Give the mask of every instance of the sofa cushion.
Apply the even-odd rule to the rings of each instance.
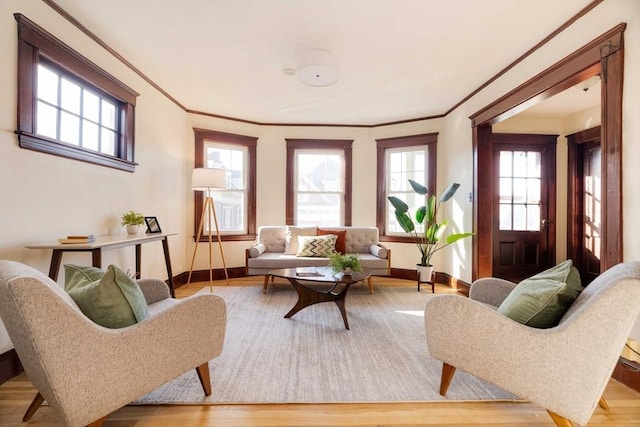
[[[327,257],[336,251],[335,248],[337,236],[333,234],[318,236],[298,236],[298,251],[295,256],[310,257]]]
[[[570,259],[550,269],[546,270],[520,282],[509,294],[498,308],[498,312],[514,320],[529,326],[540,328],[548,328],[556,326],[566,311],[577,297],[582,289],[578,272],[572,264]]]
[[[132,325],[148,317],[148,309],[146,301],[142,292],[136,281],[113,265],[109,265],[105,273],[98,269],[67,264],[65,268],[65,289],[86,316],[99,325],[114,329]]]
[[[337,236],[335,247],[335,251],[341,254],[346,254],[346,229],[341,230],[333,229],[329,229],[317,228],[317,235],[327,235],[332,234]]]
[[[298,236],[317,236],[317,226],[309,227],[286,226],[285,239],[285,249],[284,253],[291,255],[296,255],[298,251]]]

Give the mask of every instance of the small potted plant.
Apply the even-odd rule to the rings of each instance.
[[[362,266],[360,264],[357,255],[353,254],[347,254],[343,255],[337,252],[335,252],[329,256],[329,266],[335,274],[341,272],[346,275],[350,275],[354,272],[363,272]]]
[[[134,211],[129,211],[122,216],[122,220],[121,225],[123,226],[127,225],[127,234],[137,234],[140,225],[144,224],[144,216],[141,214]]]
[[[415,213],[415,224],[408,212],[410,208],[404,201],[394,196],[389,196],[388,199],[395,209],[395,216],[401,228],[411,236],[421,254],[420,261],[417,265],[417,269],[420,275],[420,281],[430,281],[433,268],[431,261],[432,256],[438,251],[462,239],[472,236],[474,234],[469,232],[449,234],[445,239],[444,234],[448,224],[447,219],[437,222],[437,216],[440,204],[450,200],[461,184],[452,183],[442,194],[438,200],[435,195],[428,196],[428,188],[412,180],[408,180],[415,193],[425,197],[425,204],[416,208]],[[422,226],[420,231],[418,225]],[[441,243],[444,237],[444,244]]]

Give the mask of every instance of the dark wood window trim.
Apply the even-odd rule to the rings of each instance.
[[[135,108],[137,93],[88,60],[21,14],[13,14],[18,24],[18,125],[17,134],[20,147],[127,171],[132,173],[137,165],[134,161],[134,130]],[[119,138],[116,142],[116,155],[114,156],[84,149],[80,147],[36,134],[36,76],[38,63],[42,57],[77,80],[117,101],[119,113]]]
[[[492,247],[493,237],[491,220],[492,202],[489,192],[485,191],[491,183],[491,176],[478,170],[480,165],[485,168],[492,166],[491,136],[491,126],[596,74],[600,74],[602,78],[602,117],[601,124],[602,162],[605,166],[602,177],[603,199],[602,226],[602,250],[601,267],[603,271],[622,261],[623,246],[622,197],[622,97],[625,23],[622,23],[484,108],[470,117],[472,123],[474,176],[473,191],[474,195],[473,208],[473,255],[472,278],[492,276]]]
[[[427,166],[429,173],[427,180],[426,186],[430,194],[435,194],[436,189],[437,141],[438,133],[433,133],[395,137],[376,140],[377,144],[377,172],[376,195],[376,225],[380,232],[380,240],[387,242],[395,242],[414,243],[413,239],[407,236],[387,236],[385,233],[385,214],[388,202],[386,196],[385,186],[386,166],[386,150],[392,148],[399,148],[429,145],[429,155],[427,160],[428,164]]]
[[[204,167],[204,147],[205,141],[212,141],[225,144],[236,145],[247,147],[248,152],[247,189],[247,234],[229,234],[221,235],[222,241],[253,241],[256,237],[256,171],[257,160],[256,156],[257,137],[226,133],[204,129],[194,128],[195,140],[194,168]],[[203,192],[198,191],[194,191],[194,240],[197,233],[197,229],[202,211],[204,200]],[[208,241],[208,235],[203,235],[200,239],[201,242]],[[212,240],[218,242],[217,234],[212,235]]]
[[[294,214],[295,210],[294,201],[294,167],[295,151],[298,149],[312,149],[343,150],[345,162],[344,215],[343,221],[345,226],[351,226],[352,222],[352,140],[316,139],[285,139],[287,147],[286,162],[286,212],[285,225],[294,225]]]

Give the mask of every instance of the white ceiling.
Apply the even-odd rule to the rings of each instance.
[[[592,0],[324,0],[252,0],[54,0],[58,5],[147,76],[187,109],[263,123],[344,124],[372,125],[443,114],[585,7]],[[284,74],[283,68],[296,68],[295,54],[308,49],[323,49],[332,52],[339,69],[339,80],[332,86],[311,88]]]

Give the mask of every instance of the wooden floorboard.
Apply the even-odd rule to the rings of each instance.
[[[463,427],[554,427],[553,423],[547,413],[541,408],[526,402],[460,402],[308,404],[210,405],[206,406],[186,405],[127,406],[109,415],[103,427],[152,427],[160,426],[201,427],[208,426],[243,427],[292,427],[305,426],[338,427],[342,426],[377,427],[409,427],[432,426]],[[60,419],[50,407],[42,406],[28,423],[22,423],[21,418],[36,392],[26,375],[22,374],[0,386],[0,426],[7,427],[29,426],[38,427],[54,427],[62,426]],[[587,427],[640,427],[640,394],[612,379],[607,386],[604,396],[611,408],[607,411],[597,408]],[[208,283],[198,283],[178,288],[175,293],[179,299],[193,294],[204,287],[208,287]],[[231,285],[242,285],[261,286],[261,279],[243,279],[230,279]],[[411,283],[404,280],[392,280],[384,278],[384,284],[405,286]],[[438,285],[436,293],[455,292],[443,285]],[[225,282],[215,282],[219,285]]]

